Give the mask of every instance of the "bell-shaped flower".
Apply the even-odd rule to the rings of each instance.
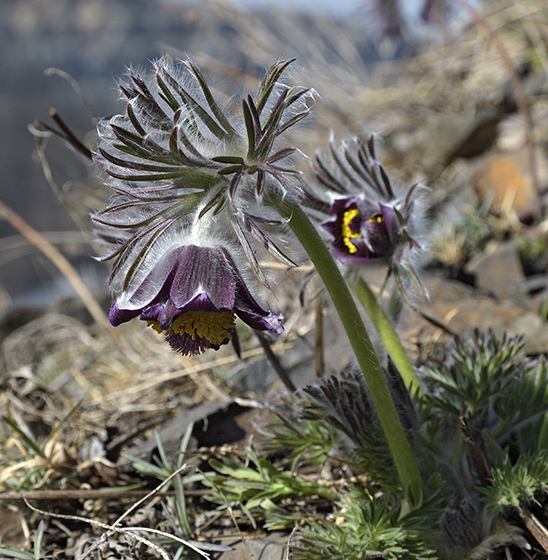
[[[406,188],[392,179],[376,155],[375,137],[371,136],[366,143],[355,137],[336,146],[331,142],[328,163],[320,156],[316,155],[316,189],[310,188],[308,193],[311,204],[329,217],[323,221],[322,226],[331,235],[332,254],[344,264],[351,265],[374,261],[387,263],[387,279],[393,276],[404,297],[408,299],[405,290],[407,279],[411,278],[416,283],[421,285],[414,268],[423,246],[420,232],[425,229],[424,205],[421,200],[422,186],[418,183]]]
[[[115,327],[138,316],[159,333],[164,333],[171,347],[185,355],[194,355],[211,348],[217,350],[232,339],[236,316],[254,329],[279,334],[284,330],[281,325],[282,315],[270,312],[262,308],[251,294],[230,253],[226,247],[215,246],[207,247],[188,245],[167,252],[150,272],[140,280],[131,293],[123,292],[111,308],[109,316],[111,322]]]
[[[106,206],[92,217],[105,248],[102,258],[113,262],[109,286],[117,298],[109,316],[115,325],[138,316],[165,334],[172,347],[186,354],[195,354],[209,348],[218,348],[232,337],[236,316],[255,329],[281,333],[281,316],[263,309],[254,298],[241,272],[244,268],[253,270],[254,279],[268,285],[256,255],[257,244],[287,265],[294,264],[269,236],[271,230],[280,231],[285,225],[270,203],[300,187],[300,175],[289,163],[297,150],[278,141],[288,129],[308,115],[311,93],[308,89],[284,84],[280,79],[291,61],[279,61],[267,71],[255,95],[249,95],[235,103],[235,98],[214,92],[197,66],[190,61],[175,62],[165,55],[147,72],[129,70],[128,78],[119,84],[125,104],[125,113],[102,119],[98,124],[99,144],[94,158],[106,175],[106,182],[114,192]]]

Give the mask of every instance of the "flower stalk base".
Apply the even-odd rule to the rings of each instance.
[[[309,219],[297,202],[287,196],[284,201],[278,204],[277,208],[281,215],[288,219],[289,225],[297,237],[313,263],[324,284],[339,315],[365,379],[401,481],[413,505],[421,504],[422,497],[422,484],[417,466],[393,401],[382,369],[354,300],[344,278],[325,244]]]
[[[390,320],[382,308],[368,285],[361,277],[351,278],[347,277],[348,284],[366,311],[381,339],[387,351],[404,381],[408,389],[413,393],[420,392],[420,385],[414,368],[410,361],[400,340]]]

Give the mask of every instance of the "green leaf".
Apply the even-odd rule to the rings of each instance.
[[[159,66],[159,72],[162,72],[164,79],[168,82],[170,87],[180,96],[183,102],[189,110],[193,111],[197,117],[209,130],[215,137],[222,141],[229,141],[233,135],[222,128],[201,104],[192,97],[188,91],[163,68]]]
[[[36,455],[45,459],[45,455],[43,451],[40,447],[33,434],[32,434],[29,429],[28,433],[18,426],[10,415],[4,418],[5,421],[20,438],[22,440],[26,447],[33,451]]]
[[[215,100],[207,83],[203,76],[196,65],[189,61],[189,65],[195,76],[197,78],[203,93],[212,112],[227,133],[232,136],[238,136],[238,134],[227,119]]]
[[[277,82],[287,67],[297,59],[294,58],[292,59],[278,62],[271,66],[265,75],[260,85],[256,105],[258,114],[261,114]]]
[[[491,486],[481,489],[490,514],[498,512],[509,506],[516,508],[526,508],[533,504],[542,505],[548,497],[548,450],[536,454],[519,457],[514,465],[507,459],[501,467],[493,469],[491,475]]]
[[[257,278],[268,289],[269,285],[263,272],[258,262],[254,252],[236,216],[230,215],[231,224],[235,232],[254,273]]]
[[[132,464],[137,471],[146,476],[151,476],[160,480],[163,480],[168,477],[170,473],[166,471],[166,469],[140,458],[131,455],[127,453],[122,453],[122,456],[131,461]]]
[[[211,161],[222,163],[233,164],[240,166],[244,166],[245,162],[243,158],[238,156],[219,156],[211,158]]]
[[[227,185],[223,185],[213,196],[205,205],[201,210],[197,218],[200,219],[206,214],[215,206],[214,216],[223,208],[226,203],[226,197]]]
[[[35,560],[35,556],[32,553],[24,551],[15,547],[0,546],[0,554],[5,556],[9,558],[14,558],[22,560]]]
[[[45,521],[41,520],[38,526],[37,532],[35,537],[33,551],[34,549],[34,556],[35,560],[41,560],[42,556],[41,552],[42,546],[42,541],[44,533],[45,525]]]
[[[255,157],[256,129],[250,106],[246,100],[242,100],[242,106],[246,129],[247,134],[248,146],[247,158],[252,162]],[[249,102],[252,102],[251,98]]]
[[[156,76],[157,82],[162,92],[162,97],[175,113],[180,107],[180,104],[179,104],[162,78],[157,71]]]

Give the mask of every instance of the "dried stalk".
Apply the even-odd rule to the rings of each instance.
[[[110,326],[109,320],[75,269],[67,259],[48,241],[36,230],[32,227],[16,213],[6,205],[0,201],[0,217],[7,221],[29,241],[39,249],[57,268],[65,277],[74,289],[93,318],[97,325],[105,328]]]

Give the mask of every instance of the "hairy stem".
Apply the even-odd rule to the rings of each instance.
[[[410,361],[400,340],[390,320],[378,302],[377,299],[366,282],[361,277],[353,278],[347,278],[348,283],[367,313],[379,335],[387,351],[403,379],[408,389],[413,392],[420,392],[420,385],[414,368]]]
[[[278,204],[278,211],[289,220],[289,225],[308,254],[323,282],[339,315],[365,379],[402,484],[413,504],[419,504],[422,499],[422,484],[417,466],[389,390],[383,371],[352,295],[337,265],[314,226],[297,202],[289,198]]]

